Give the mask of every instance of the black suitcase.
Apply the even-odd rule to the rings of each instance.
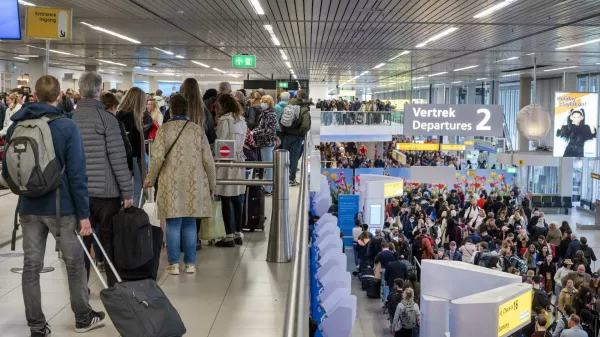
[[[143,209],[132,206],[126,209],[121,209],[113,218],[112,249],[111,256],[116,256],[115,265],[119,270],[128,270],[140,268],[150,261],[154,256],[154,248],[153,250],[154,241],[152,237],[153,231],[148,215]]]
[[[377,279],[374,277],[368,277],[370,278],[365,278],[366,294],[368,298],[377,299],[381,298],[381,280]]]
[[[74,231],[86,255],[97,274],[104,287],[100,293],[100,297],[110,319],[121,336],[128,337],[181,337],[187,332],[179,314],[161,289],[154,280],[149,279],[137,281],[122,281],[99,241],[95,233],[92,234],[103,253],[107,263],[115,275],[118,283],[109,288],[105,280],[95,264],[86,248],[80,235]]]
[[[375,274],[361,274],[360,278],[361,284],[361,288],[362,290],[366,290],[369,281],[375,278],[374,275]]]
[[[250,186],[246,188],[243,211],[243,230],[248,230],[252,232],[258,229],[264,231],[266,218],[265,215],[265,189],[261,186]]]

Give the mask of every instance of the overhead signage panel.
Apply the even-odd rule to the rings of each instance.
[[[502,337],[531,322],[532,291],[530,290],[504,302],[499,305],[498,314],[498,337]]]
[[[500,105],[476,105],[458,104],[454,105],[438,104],[407,104],[405,107],[404,122],[404,135],[409,136],[432,136],[436,135],[447,136],[503,136],[504,107]]]
[[[397,143],[396,145],[396,149],[400,151],[439,151],[439,144],[431,143]]]
[[[459,144],[441,144],[440,146],[440,150],[445,151],[464,151],[466,147],[465,145]]]
[[[254,55],[233,55],[232,58],[232,67],[235,68],[256,68],[256,56]]]
[[[26,37],[30,38],[64,40],[71,40],[72,20],[72,13],[70,9],[64,9],[40,7],[26,6]]]
[[[403,193],[403,182],[401,179],[400,181],[388,183],[384,184],[384,198],[388,198],[402,195]]]

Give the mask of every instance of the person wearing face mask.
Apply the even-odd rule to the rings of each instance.
[[[258,117],[258,121],[253,131],[257,148],[259,149],[261,162],[273,162],[273,150],[281,144],[276,134],[277,123],[276,114],[273,109],[274,105],[274,101],[272,97],[267,95],[261,97],[261,107],[262,111]],[[273,175],[273,168],[264,169],[267,179],[272,179]],[[272,193],[273,186],[265,186],[265,191],[267,196],[271,195]]]

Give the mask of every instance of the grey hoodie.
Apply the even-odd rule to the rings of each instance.
[[[162,96],[156,95],[155,94],[154,98],[157,102],[159,106],[159,108],[163,107],[165,104],[164,98]]]

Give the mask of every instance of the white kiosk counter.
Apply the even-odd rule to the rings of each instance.
[[[403,178],[380,175],[365,174],[360,174],[361,188],[359,200],[359,211],[362,211],[364,215],[363,219],[370,228],[377,228],[382,227],[385,221],[385,215],[386,199],[403,195],[404,189]]]

